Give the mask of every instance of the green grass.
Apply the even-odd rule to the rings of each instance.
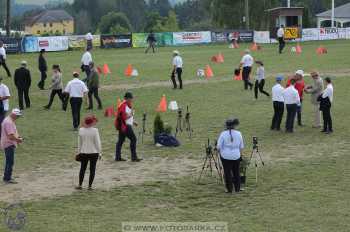
[[[163,93],[170,100],[176,100],[183,107],[190,105],[194,135],[191,141],[184,134],[180,136],[182,147],[175,149],[156,149],[152,144],[152,138],[148,134],[144,145],[139,145],[139,150],[146,158],[155,156],[163,158],[174,157],[188,157],[199,160],[203,157],[203,146],[207,138],[215,139],[223,128],[224,119],[234,115],[241,119],[240,129],[245,137],[246,155],[251,151],[251,136],[258,136],[266,166],[260,170],[260,186],[254,186],[254,168],[249,169],[249,186],[245,192],[237,196],[227,196],[223,194],[223,188],[211,178],[205,178],[205,185],[196,185],[197,173],[189,173],[187,178],[180,178],[166,182],[148,182],[144,184],[117,188],[110,191],[76,194],[58,198],[23,202],[28,214],[27,231],[120,231],[122,221],[228,221],[231,231],[347,231],[349,211],[349,158],[347,154],[350,148],[348,141],[350,130],[347,122],[350,106],[348,99],[349,71],[348,52],[350,48],[350,41],[321,42],[329,49],[329,55],[317,56],[315,50],[321,43],[304,43],[302,55],[289,54],[277,55],[276,46],[266,44],[261,52],[253,53],[256,58],[264,61],[268,77],[266,89],[270,90],[273,84],[273,76],[278,73],[292,73],[299,68],[308,71],[316,69],[334,76],[335,96],[333,111],[335,134],[326,136],[311,128],[312,116],[309,95],[305,98],[303,115],[306,127],[298,128],[296,134],[272,133],[269,129],[272,112],[271,102],[263,96],[257,101],[253,100],[253,93],[243,91],[241,82],[227,80],[239,62],[244,46],[239,50],[228,49],[226,45],[179,47],[185,62],[185,80],[196,80],[196,70],[208,64],[211,56],[221,51],[225,57],[225,64],[211,64],[216,76],[207,83],[187,85],[183,91],[174,91],[167,87],[141,87],[145,84],[168,80],[172,48],[161,48],[158,54],[145,55],[141,49],[97,50],[93,54],[98,64],[108,63],[113,73],[102,81],[104,86],[136,84],[142,88],[134,89],[137,118],[140,122],[142,112],[148,112],[147,129],[151,130],[156,107]],[[48,100],[48,93],[38,91],[35,85],[39,78],[36,68],[36,54],[22,54],[9,57],[9,66],[13,69],[21,59],[26,59],[33,73],[32,101],[33,108],[25,111],[25,116],[18,121],[18,128],[26,142],[17,151],[15,173],[26,173],[41,167],[59,167],[71,162],[77,135],[71,131],[71,113],[60,112],[57,98],[52,111],[41,110]],[[95,111],[100,120],[98,125],[101,131],[105,159],[112,160],[116,138],[116,133],[112,126],[113,119],[103,118],[103,112]],[[60,63],[64,71],[65,82],[69,80],[71,71],[79,68],[81,52],[76,51],[64,53],[47,53],[49,64]],[[105,107],[115,103],[117,98],[123,96],[124,90],[116,88],[101,93]],[[140,78],[123,78],[123,69],[131,62],[140,72]],[[163,113],[164,121],[175,127],[176,112]],[[14,93],[14,89],[10,79],[4,79]],[[16,105],[17,100],[15,96],[11,101],[12,106]],[[0,231],[6,231],[4,226],[0,224]],[[306,82],[312,83],[307,77]]]

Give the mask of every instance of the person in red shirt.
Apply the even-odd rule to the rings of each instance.
[[[297,114],[298,124],[299,126],[303,126],[302,121],[302,106],[304,91],[305,87],[304,76],[304,71],[302,70],[298,70],[295,74],[295,75],[288,79],[287,86],[288,88],[290,85],[291,78],[292,80],[293,78],[296,82],[295,87],[297,90],[299,94],[300,100],[300,105],[298,105],[297,110]]]

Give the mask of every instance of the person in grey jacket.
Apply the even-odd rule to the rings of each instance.
[[[313,127],[316,128],[321,128],[321,113],[319,109],[320,108],[320,104],[318,101],[318,97],[321,95],[324,88],[324,86],[322,78],[320,77],[318,72],[315,71],[311,73],[311,77],[313,78],[314,83],[311,85],[306,87],[305,90],[306,93],[311,94],[311,104],[313,105],[314,117],[314,123]]]
[[[48,105],[44,106],[45,109],[49,110],[53,102],[55,95],[57,94],[62,102],[62,108],[65,112],[66,108],[66,101],[62,91],[63,91],[63,87],[62,74],[59,65],[53,65],[52,69],[53,69],[52,83],[50,87],[51,91],[50,98]]]

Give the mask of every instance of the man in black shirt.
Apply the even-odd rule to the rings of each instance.
[[[148,47],[145,52],[147,54],[149,50],[150,49],[152,48],[154,54],[155,52],[155,46],[157,41],[155,37],[155,35],[152,31],[148,36],[147,39]]]
[[[45,49],[42,49],[40,52],[39,59],[38,57],[39,70],[41,74],[41,79],[39,83],[38,84],[39,89],[44,90],[45,81],[47,77],[47,71],[48,69],[46,60],[44,54],[45,56]]]
[[[31,76],[30,72],[27,68],[27,64],[26,60],[21,62],[21,67],[16,70],[15,73],[14,80],[18,93],[18,97],[20,110],[24,110],[23,99],[24,98],[26,106],[26,108],[30,108],[30,104],[29,91],[31,84]]]

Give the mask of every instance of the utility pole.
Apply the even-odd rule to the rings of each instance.
[[[6,24],[5,26],[6,30],[6,34],[9,38],[10,34],[10,27],[11,11],[10,13],[11,9],[11,0],[6,0]]]
[[[332,4],[331,17],[331,23],[332,23],[331,27],[335,27],[335,5],[334,0],[332,0]]]
[[[250,27],[250,23],[249,10],[249,0],[245,0],[245,16],[246,28],[248,31]]]

